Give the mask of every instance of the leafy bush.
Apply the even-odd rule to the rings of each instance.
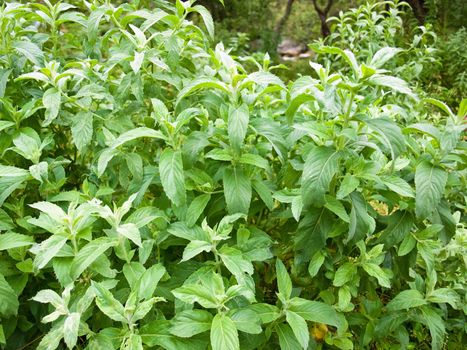
[[[435,76],[437,79],[433,80],[429,80],[428,86],[435,93],[451,104],[458,102],[459,96],[463,96],[467,90],[467,52],[458,49],[467,39],[467,31],[464,27],[457,31],[449,35],[445,41],[438,41],[437,46],[440,64],[433,68],[431,77]]]
[[[415,26],[407,17],[410,8],[406,2],[398,1],[368,3],[357,8],[344,12],[340,11],[339,16],[330,18],[333,33],[326,39],[325,44],[350,49],[356,54],[357,59],[365,60],[372,57],[379,50],[387,46],[399,49],[397,57],[384,67],[394,74],[412,83],[419,94],[425,96],[435,96],[442,99],[451,107],[457,107],[460,99],[466,91],[466,81],[465,72],[467,68],[466,52],[458,49],[467,38],[466,29],[462,28],[444,38],[439,38],[434,29],[433,18],[422,26]],[[340,61],[330,60],[329,57],[318,57],[318,60],[323,60],[323,64],[327,64],[335,69],[347,69]],[[314,43],[313,47],[319,52],[319,47],[319,43]]]
[[[274,74],[267,55],[262,62],[247,58],[251,71],[230,56],[220,44],[211,50],[210,39],[215,33],[209,11],[191,1],[156,1],[153,10],[141,8],[138,1],[116,5],[84,2],[85,7],[45,3],[7,3],[0,8],[0,108],[0,343],[3,349],[33,348],[44,349],[270,349],[361,348],[461,348],[465,341],[467,231],[465,227],[466,149],[463,118],[467,108],[464,100],[457,115],[439,100],[418,98],[405,81],[383,69],[400,51],[386,46],[363,58],[346,49],[322,45],[321,50],[346,62],[348,68],[334,71],[312,62],[317,78],[306,76],[286,85]],[[208,35],[186,18],[195,11],[202,17]],[[435,115],[425,104],[440,108]]]

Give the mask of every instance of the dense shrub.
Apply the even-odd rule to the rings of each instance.
[[[465,342],[467,231],[465,227],[466,145],[463,137],[466,102],[461,103],[457,115],[438,100],[418,96],[390,65],[403,51],[384,45],[363,54],[344,47],[317,45],[317,50],[333,58],[324,66],[311,61],[312,74],[285,85],[275,74],[267,55],[260,63],[251,57],[240,63],[219,44],[212,48],[213,24],[208,10],[192,1],[154,1],[151,10],[138,1],[117,5],[97,1],[81,5],[42,3],[7,3],[0,8],[0,345],[4,349],[36,348],[41,349],[228,349],[407,348],[460,349]],[[204,23],[203,29],[189,20],[189,13],[198,13]],[[343,63],[335,71],[330,62],[338,59]]]

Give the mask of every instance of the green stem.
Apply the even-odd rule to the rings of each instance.
[[[354,98],[355,95],[353,91],[351,91],[350,96],[350,97],[346,112],[344,116],[344,127],[347,127],[348,125],[349,120],[352,106]]]

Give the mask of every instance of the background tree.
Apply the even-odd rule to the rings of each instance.
[[[330,30],[327,21],[328,15],[334,2],[333,0],[327,0],[324,8],[320,8],[320,7],[317,0],[312,0],[313,5],[318,15],[319,19],[321,23],[321,33],[323,37],[327,37],[330,33]]]

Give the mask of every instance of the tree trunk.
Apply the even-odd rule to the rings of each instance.
[[[324,38],[330,35],[330,29],[327,23],[327,18],[330,10],[333,4],[333,0],[327,0],[327,2],[325,8],[323,9],[320,8],[317,2],[317,0],[312,0],[313,4],[314,7],[317,13],[321,23],[321,33]]]
[[[278,44],[283,28],[291,14],[293,4],[295,0],[288,0],[287,3],[285,11],[283,15],[278,22],[274,30],[275,34],[275,39],[276,45]]]
[[[407,1],[411,7],[416,18],[420,25],[421,25],[425,22],[426,14],[427,16],[427,11],[424,5],[424,0],[407,0]]]

